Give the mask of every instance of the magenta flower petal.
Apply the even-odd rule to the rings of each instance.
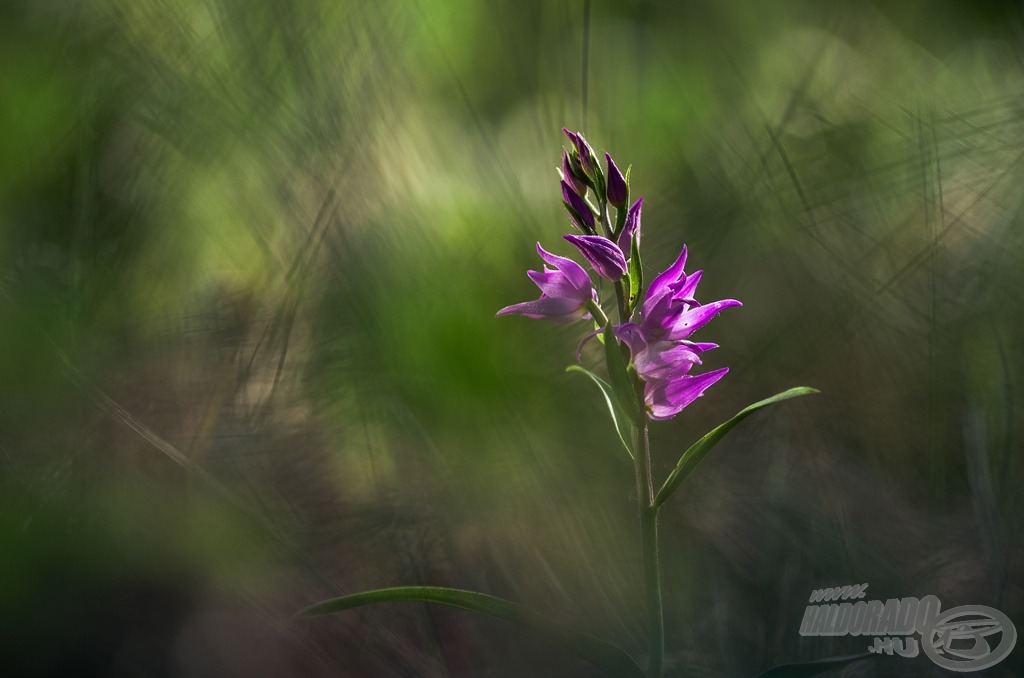
[[[669,381],[652,381],[645,384],[645,402],[653,420],[664,420],[671,419],[702,394],[728,372],[728,367],[719,369],[699,375],[685,376]]]
[[[580,341],[577,347],[576,358],[577,362],[580,362],[582,358],[582,353],[585,346],[588,342],[596,336],[604,331],[604,327],[600,327],[586,334]]]
[[[663,340],[670,327],[670,319],[682,312],[684,308],[678,305],[674,308],[673,301],[670,294],[666,293],[653,300],[653,304],[649,309],[647,305],[652,299],[645,300],[645,305],[641,310],[641,321],[639,327],[646,342],[653,342]]]
[[[709,342],[695,342],[687,340],[680,340],[678,343],[689,347],[698,352],[706,352],[718,348],[717,344]]]
[[[628,188],[625,179],[609,154],[605,153],[607,168],[607,179],[606,194],[608,202],[612,205],[619,208],[623,207],[628,199]]]
[[[662,297],[671,292],[670,285],[679,282],[681,276],[685,276],[683,270],[685,266],[687,255],[687,249],[684,245],[676,261],[667,269],[656,277],[649,286],[641,312],[645,319],[649,314],[649,309],[657,303]]]
[[[561,184],[563,199],[570,209],[570,215],[577,227],[586,232],[592,233],[594,230],[594,216],[590,207],[584,199],[568,184],[564,179]]]
[[[589,276],[584,268],[571,259],[552,254],[544,250],[538,241],[536,248],[539,255],[544,261],[555,268],[579,292],[580,298],[589,299],[593,294],[593,290]]]
[[[631,242],[634,232],[637,234],[638,246],[640,237],[640,215],[642,207],[643,197],[637,199],[629,209],[627,215],[623,228],[617,240],[617,244],[624,253],[630,251],[631,247]]]
[[[537,300],[519,303],[503,308],[497,312],[496,316],[513,315],[520,315],[533,319],[541,319],[561,323],[567,323],[582,319],[589,315],[581,305],[572,299],[562,298],[542,298]]]
[[[646,345],[642,328],[636,323],[631,322],[616,326],[613,329],[618,339],[623,342],[629,347],[632,354],[635,355],[644,349]]]
[[[665,338],[669,340],[676,340],[687,339],[691,334],[705,325],[716,315],[727,307],[742,306],[741,302],[731,299],[726,299],[686,310],[667,322],[665,326],[668,331]]]
[[[660,342],[649,346],[634,355],[633,364],[640,377],[646,381],[661,380],[672,380],[686,375],[693,365],[702,363],[698,354],[693,348],[680,344],[673,344],[666,342]]]
[[[698,270],[688,276],[676,286],[673,286],[673,291],[672,295],[674,300],[681,301],[691,305],[698,305],[698,303],[694,298],[696,288],[702,277],[702,271]]]
[[[543,296],[548,297],[576,298],[578,296],[578,290],[574,284],[565,277],[566,276],[559,271],[546,268],[542,271],[528,271],[527,274],[542,292]]]
[[[622,252],[614,242],[602,236],[592,235],[579,236],[570,234],[563,237],[575,246],[593,267],[598,274],[609,280],[615,281],[620,279],[626,273],[626,262]]]
[[[555,268],[528,272],[529,276],[540,289],[542,293],[539,299],[508,306],[498,311],[497,316],[512,315],[521,315],[525,317],[563,323],[571,322],[591,317],[586,308],[589,301],[596,299],[596,295],[587,272],[573,260],[546,252],[537,242],[537,250],[542,259]]]

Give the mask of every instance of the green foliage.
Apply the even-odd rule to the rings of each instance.
[[[628,275],[629,279],[629,292],[628,307],[631,314],[639,302],[644,283],[643,277],[642,264],[639,248],[639,236],[636,233],[631,240],[631,248]]]
[[[817,389],[806,387],[796,387],[749,405],[725,422],[710,431],[685,451],[657,494],[654,501],[655,507],[660,507],[681,485],[690,475],[699,463],[703,460],[728,432],[749,415],[766,406],[800,396],[820,393]]]
[[[616,336],[611,321],[603,329],[604,348],[606,364],[608,371],[610,384],[620,408],[625,412],[632,422],[639,422],[642,415],[640,411],[637,399],[627,369],[627,364],[623,354],[623,349]]]
[[[365,605],[386,602],[423,602],[455,607],[494,617],[528,629],[561,647],[574,653],[611,675],[628,677],[643,678],[644,674],[631,657],[618,647],[593,636],[562,625],[517,603],[477,592],[450,588],[423,586],[409,586],[373,590],[320,602],[299,612],[297,617],[309,617],[339,612]]]
[[[592,372],[578,365],[571,365],[566,368],[566,372],[577,372],[585,375],[590,378],[599,389],[604,399],[614,426],[617,436],[630,458],[634,456],[628,441],[631,435],[629,427],[630,425],[628,417],[623,410],[615,393],[610,385]]]

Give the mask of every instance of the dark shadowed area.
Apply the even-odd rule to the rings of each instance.
[[[0,674],[15,676],[285,677],[290,676],[599,676],[598,670],[541,637],[466,611],[401,602],[297,621],[295,612],[325,598],[403,583],[468,588],[513,600],[621,646],[644,665],[646,644],[633,472],[598,393],[582,375],[566,373],[585,327],[493,316],[500,307],[537,297],[524,271],[539,267],[534,244],[574,257],[556,171],[567,125],[631,170],[632,194],[641,195],[647,280],[689,246],[689,269],[703,269],[702,299],[741,299],[695,338],[720,344],[703,365],[732,371],[679,417],[651,429],[658,484],[694,440],[750,403],[798,384],[822,390],[751,416],[722,442],[661,513],[667,675],[750,676],[779,664],[865,652],[870,638],[800,636],[811,590],[868,582],[867,599],[937,596],[945,608],[981,604],[1004,612],[1024,634],[1023,463],[1024,377],[1024,19],[1012,1],[869,2],[341,0],[10,0],[0,3]],[[823,675],[951,676],[923,657],[874,656]],[[1022,646],[985,675],[1024,676]],[[596,340],[583,353],[584,366],[599,362]]]

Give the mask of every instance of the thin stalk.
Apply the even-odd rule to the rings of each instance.
[[[648,674],[649,678],[661,678],[664,648],[664,631],[663,610],[657,530],[658,526],[658,508],[653,504],[654,494],[651,472],[648,421],[645,417],[641,425],[634,428],[634,446],[640,484],[638,501],[641,527],[641,547],[643,560],[647,617],[649,655]]]
[[[625,323],[629,321],[628,298],[628,294],[625,292],[621,283],[615,285],[617,301],[617,306],[620,318],[620,323]],[[629,356],[624,354],[624,357],[629,361]],[[644,409],[641,403],[641,412]]]
[[[632,426],[632,444],[636,482],[638,511],[641,531],[641,553],[643,562],[649,657],[648,678],[661,678],[663,669],[664,637],[663,608],[657,535],[658,519],[658,507],[654,504],[655,492],[652,475],[649,434],[649,424],[643,394],[643,383],[634,373],[633,384],[641,417]],[[629,322],[629,312],[626,291],[621,281],[615,284],[621,323]]]

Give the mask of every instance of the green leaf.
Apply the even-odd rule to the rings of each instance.
[[[798,663],[784,664],[773,667],[758,675],[757,678],[809,678],[839,667],[843,665],[864,659],[878,656],[866,651],[866,653],[833,657]]]
[[[643,678],[643,673],[629,654],[615,645],[594,636],[565,626],[520,604],[473,591],[429,586],[409,586],[373,590],[323,601],[302,610],[296,616],[301,618],[333,613],[371,604],[385,602],[419,602],[440,604],[476,612],[507,621],[535,632],[581,657],[611,675]]]
[[[579,372],[589,377],[600,389],[604,397],[617,434],[624,447],[632,460],[633,453],[627,441],[630,432],[623,427],[628,426],[627,416],[621,409],[617,402],[617,399],[610,385],[592,372],[578,365],[571,365],[566,368],[566,372]]]
[[[766,406],[800,396],[820,393],[817,389],[806,387],[796,387],[755,403],[745,408],[730,419],[709,432],[683,453],[675,468],[669,476],[655,498],[654,507],[660,507],[686,479],[703,459],[730,430],[752,413]]]
[[[639,300],[643,286],[643,282],[641,260],[639,249],[639,231],[633,234],[631,242],[631,249],[628,274],[629,276],[629,292],[628,307],[630,314],[634,310]]]
[[[606,361],[609,377],[609,382],[623,411],[627,414],[634,424],[638,422],[641,415],[633,388],[627,370],[627,366],[622,354],[619,342],[614,333],[613,325],[610,321],[605,327],[603,332]]]

